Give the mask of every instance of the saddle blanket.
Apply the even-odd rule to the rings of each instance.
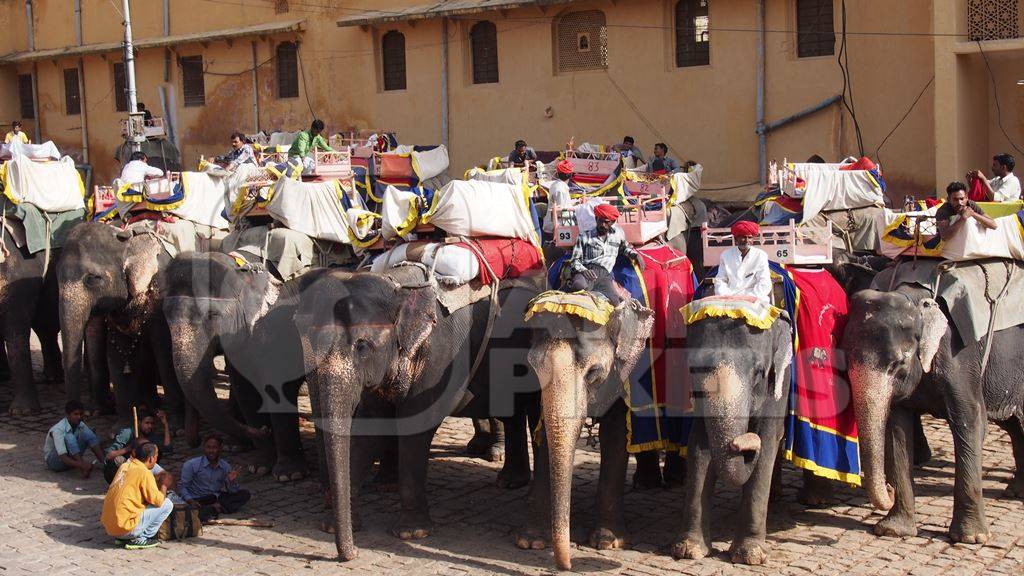
[[[729,318],[742,320],[749,326],[763,330],[770,329],[783,310],[754,297],[738,296],[709,296],[689,303],[679,310],[687,324],[691,324],[710,318]]]
[[[24,155],[17,155],[0,167],[0,175],[4,188],[4,195],[15,204],[27,203],[35,206],[43,212],[63,212],[73,210],[85,210],[85,186],[73,160],[66,156],[57,161],[36,162]]]

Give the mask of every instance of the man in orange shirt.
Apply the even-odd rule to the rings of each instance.
[[[173,502],[166,497],[167,485],[166,476],[159,486],[152,472],[158,457],[158,447],[152,443],[145,443],[137,446],[131,459],[120,466],[111,484],[104,500],[101,521],[107,533],[115,538],[127,549],[138,549],[154,547],[158,544],[155,535],[166,518],[173,510]]]

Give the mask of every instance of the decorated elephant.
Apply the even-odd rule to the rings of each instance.
[[[570,570],[570,507],[575,447],[585,418],[589,415],[599,419],[601,463],[598,491],[598,522],[589,539],[592,546],[603,549],[621,548],[627,540],[622,498],[627,465],[626,408],[623,398],[623,382],[627,381],[650,335],[654,321],[652,311],[629,299],[621,303],[605,317],[584,317],[558,311],[533,313],[528,323],[534,332],[528,361],[540,379],[543,422],[536,460],[536,474],[530,497],[530,512],[527,526],[516,535],[517,546],[524,549],[546,548],[549,533],[556,564],[561,569]]]
[[[330,472],[337,550],[342,561],[355,558],[351,488],[359,487],[375,456],[390,436],[398,435],[401,511],[390,532],[401,539],[424,538],[432,530],[426,495],[426,477],[430,444],[437,428],[446,416],[500,417],[505,427],[506,454],[498,485],[510,488],[525,486],[531,479],[525,415],[537,404],[537,383],[525,368],[528,334],[522,327],[523,310],[538,290],[523,284],[502,289],[494,302],[486,299],[449,311],[438,302],[438,294],[419,269],[405,266],[380,274],[331,271],[307,290],[295,315],[310,385],[317,389],[323,418],[326,459]],[[515,366],[524,367],[517,376]]]
[[[977,342],[965,336],[950,319],[949,309],[934,299],[932,289],[914,284],[902,284],[888,292],[867,290],[854,295],[842,345],[847,357],[863,460],[864,483],[872,504],[889,513],[873,527],[877,535],[910,536],[917,534],[910,454],[916,446],[913,424],[918,414],[929,413],[948,421],[953,434],[955,465],[954,504],[949,533],[954,542],[984,543],[989,537],[982,492],[982,450],[987,418],[999,424],[1010,435],[1018,467],[1007,489],[1012,496],[1024,493],[1024,476],[1019,455],[1024,448],[1021,415],[1024,411],[1024,375],[1019,368],[1019,359],[1024,351],[1024,325],[999,330]]]
[[[97,408],[105,404],[110,382],[113,382],[117,412],[122,419],[130,418],[131,406],[142,404],[154,409],[160,403],[156,390],[157,382],[164,387],[163,409],[179,423],[185,407],[170,358],[170,337],[160,305],[160,295],[156,280],[158,273],[171,259],[158,238],[152,234],[121,231],[103,223],[84,223],[74,229],[69,236],[57,268],[60,297],[60,322],[67,397],[79,399],[84,379],[89,381],[91,405]],[[130,369],[130,376],[124,372],[127,365]],[[83,350],[89,361],[84,363]]]
[[[170,262],[162,278],[163,310],[170,330],[175,371],[188,401],[210,425],[228,434],[254,441],[264,449],[252,471],[263,474],[270,472],[280,481],[297,480],[305,475],[306,465],[299,433],[297,397],[305,378],[299,337],[292,319],[300,294],[325,273],[325,269],[317,269],[282,284],[264,269],[223,253],[185,253]],[[213,379],[214,357],[223,353],[231,385],[231,396],[241,410],[244,422],[239,422],[223,402],[216,397]],[[272,439],[262,429],[267,426],[271,429]]]

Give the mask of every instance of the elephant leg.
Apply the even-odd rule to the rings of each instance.
[[[93,406],[110,410],[114,405],[114,400],[111,395],[111,379],[109,370],[107,333],[104,319],[99,316],[89,318],[85,328],[84,343],[85,360],[88,372],[90,397]]]
[[[633,454],[636,460],[636,469],[634,473],[632,486],[634,490],[646,490],[660,488],[663,484],[660,466],[660,450],[649,450]]]
[[[981,400],[965,399],[950,411],[950,420],[953,434],[955,460],[954,507],[949,533],[952,540],[970,544],[982,544],[988,541],[990,534],[984,509],[982,474],[982,452],[987,423],[987,416],[984,411],[984,404]]]
[[[173,360],[170,352],[171,348],[170,334],[166,324],[166,320],[162,314],[157,314],[154,320],[155,325],[151,325],[148,331],[148,341],[163,390],[162,408],[166,412],[174,433],[180,432],[185,414],[186,401],[175,371]]]
[[[915,415],[901,406],[894,406],[891,411],[887,425],[885,462],[886,478],[892,485],[895,491],[894,505],[885,517],[875,525],[874,531],[877,535],[898,537],[913,536],[917,534],[911,460],[914,448],[914,437],[913,430]]]
[[[25,414],[39,411],[41,408],[36,387],[33,378],[30,347],[31,314],[23,310],[18,307],[9,307],[5,312],[4,339],[8,349],[14,395],[9,411],[14,414]]]
[[[505,437],[503,423],[495,418],[480,419],[471,418],[474,428],[474,435],[467,444],[466,449],[467,454],[481,457],[492,462],[504,461],[505,455]]]
[[[268,416],[260,413],[262,405],[262,397],[254,387],[253,383],[246,379],[231,363],[227,363],[227,371],[229,375],[232,396],[241,414],[240,420],[253,427],[269,426],[271,421]],[[273,434],[255,441],[258,454],[256,461],[249,466],[250,473],[262,476],[271,472],[276,460],[275,437],[278,431],[272,430]]]
[[[670,489],[678,486],[680,487],[684,486],[686,477],[686,461],[676,449],[666,450],[663,472],[663,478],[665,487]]]
[[[812,508],[824,507],[831,503],[833,498],[833,485],[832,481],[816,475],[812,472],[804,469],[802,477],[802,486],[797,495],[798,502]]]
[[[158,392],[158,384],[163,384],[156,369],[153,351],[141,341],[133,338],[130,345],[132,349],[131,357],[127,359],[131,369],[131,375],[134,389],[140,403],[151,410],[155,410],[161,406],[160,398]]]
[[[0,381],[6,381],[11,379],[11,373],[6,346],[6,345],[2,338],[2,334],[0,334]]]
[[[776,458],[782,435],[782,418],[761,421],[767,429],[760,433],[763,447],[751,476],[744,486],[738,514],[739,518],[730,551],[731,562],[752,565],[765,564],[768,550],[765,542],[767,513],[770,496],[773,472],[776,466]]]
[[[276,460],[271,474],[279,481],[284,482],[302,479],[306,473],[306,464],[299,431],[299,419],[297,403],[298,392],[303,380],[286,382],[283,387],[285,400],[270,416],[276,452]]]
[[[924,430],[921,415],[919,414],[914,417],[914,446],[913,461],[914,465],[920,466],[928,462],[932,459],[932,453],[926,436]]]
[[[1004,492],[1004,497],[1013,498],[1019,498],[1024,497],[1024,430],[1018,417],[1014,416],[1008,420],[998,423],[1001,428],[1006,431],[1010,438],[1015,462],[1015,472],[1013,477],[1008,484]]]
[[[628,538],[623,508],[623,494],[629,455],[626,449],[626,404],[620,400],[600,419],[599,435],[601,458],[597,497],[598,522],[589,539],[590,546],[599,549],[620,549],[626,546]],[[655,459],[659,453],[654,451]]]
[[[126,359],[121,354],[119,349],[121,345],[120,336],[108,331],[107,346],[106,345],[107,355],[106,361],[107,369],[113,388],[116,411],[119,425],[131,424],[132,420],[132,407],[138,407],[139,400],[133,392],[132,380],[136,377],[134,373],[130,375],[125,374]]]
[[[547,434],[542,426],[539,434],[540,439],[534,452],[534,481],[531,485],[528,496],[528,518],[526,524],[516,531],[515,538],[517,547],[525,550],[538,550],[547,548],[551,538],[551,509],[550,494],[551,486],[549,460],[549,452],[547,444]]]
[[[502,470],[498,473],[497,484],[500,488],[515,489],[528,485],[531,478],[531,472],[529,460],[529,454],[527,422],[527,417],[525,413],[502,419],[498,424],[502,426],[504,431],[503,437],[504,464]]]
[[[715,473],[711,466],[711,458],[702,418],[695,418],[691,431],[687,454],[687,475],[686,484],[688,488],[684,494],[682,515],[683,521],[681,530],[676,542],[672,546],[671,555],[677,559],[693,559],[698,560],[707,556],[712,549],[710,522],[711,501],[715,482]]]
[[[420,539],[429,536],[432,526],[429,514],[426,490],[427,469],[430,446],[437,428],[435,426],[426,431],[398,437],[400,473],[399,480],[399,490],[402,506],[399,518],[390,530],[391,534],[403,540]],[[403,417],[400,410],[399,418]]]
[[[373,486],[377,492],[397,492],[398,488],[398,441],[396,436],[382,437],[375,457],[379,463],[379,467],[372,481]]]
[[[47,383],[58,383],[63,382],[64,378],[61,357],[61,352],[58,343],[58,331],[46,328],[42,328],[36,331],[40,343],[41,351],[44,367],[44,377]]]

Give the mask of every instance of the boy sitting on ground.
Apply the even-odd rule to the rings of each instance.
[[[49,429],[43,448],[44,461],[48,468],[57,472],[73,469],[78,469],[83,478],[88,478],[91,474],[95,462],[86,456],[86,451],[91,449],[97,460],[103,460],[103,455],[99,446],[99,440],[90,428],[82,421],[84,408],[80,401],[72,400],[65,405],[65,417]]]
[[[156,417],[148,413],[140,413],[138,423],[140,440],[158,445],[160,457],[172,453],[171,435],[166,415],[163,411],[156,411]],[[128,459],[136,442],[133,427],[129,426],[119,431],[111,444],[106,450],[103,475],[108,484],[112,481],[117,471],[118,467]],[[163,428],[163,433],[160,443],[155,436],[154,431],[156,418],[159,418]]]

